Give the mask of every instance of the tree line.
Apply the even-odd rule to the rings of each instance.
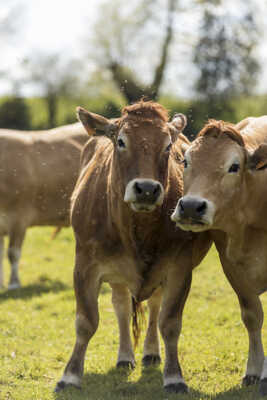
[[[239,119],[240,111],[237,106],[244,103],[244,109],[255,113],[264,112],[264,96],[256,96],[255,89],[262,69],[257,54],[257,50],[263,27],[258,17],[257,0],[248,0],[245,5],[241,0],[235,1],[235,7],[230,0],[134,0],[129,4],[122,0],[101,3],[94,27],[90,34],[83,36],[87,55],[79,60],[70,59],[66,60],[59,54],[49,54],[39,53],[25,59],[22,66],[24,73],[23,78],[18,81],[14,80],[15,95],[7,99],[2,99],[0,110],[0,127],[27,129],[35,127],[31,120],[32,107],[20,94],[21,89],[26,82],[39,87],[46,113],[46,121],[39,123],[38,128],[46,128],[74,120],[74,110],[60,118],[60,103],[77,104],[90,105],[92,111],[100,112],[109,117],[118,116],[123,105],[140,99],[159,100],[165,102],[171,113],[177,111],[187,112],[193,131],[197,130],[208,118],[226,119],[234,122]],[[1,23],[0,37],[14,34],[10,23],[15,19],[10,18],[6,22],[6,29]],[[182,95],[180,88],[186,83],[189,88],[187,98]],[[88,59],[95,66],[88,71]],[[257,99],[257,107],[250,99]],[[178,105],[182,109],[174,110]]]

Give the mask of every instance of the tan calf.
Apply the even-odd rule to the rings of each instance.
[[[160,104],[140,102],[124,109],[121,118],[113,123],[102,117],[78,108],[78,115],[89,134],[95,133],[106,137],[92,138],[85,147],[82,159],[83,167],[73,195],[72,208],[72,222],[76,239],[76,259],[74,275],[74,283],[77,307],[76,322],[76,342],[72,355],[56,388],[57,392],[69,384],[80,386],[83,373],[84,359],[88,343],[98,328],[99,316],[97,299],[102,282],[107,282],[113,287],[113,302],[120,327],[121,339],[117,365],[134,365],[134,355],[129,330],[129,323],[132,311],[131,295],[137,302],[148,299],[150,310],[149,329],[145,343],[143,363],[147,365],[159,359],[159,349],[157,335],[157,318],[162,291],[162,302],[159,319],[159,327],[164,341],[166,357],[164,372],[164,386],[168,391],[179,392],[187,392],[187,387],[183,379],[177,353],[177,345],[182,323],[182,312],[190,287],[192,270],[200,261],[206,253],[210,245],[210,239],[208,234],[195,235],[178,230],[170,219],[170,212],[175,206],[176,198],[182,196],[182,166],[179,161],[181,154],[181,142],[188,142],[183,135],[178,139],[179,134],[185,125],[187,119],[179,113],[169,124],[167,112]]]
[[[11,265],[11,275],[8,289],[14,289],[20,286],[20,282],[18,274],[18,265],[26,229],[31,226],[47,225],[56,226],[68,226],[70,222],[70,197],[77,179],[79,170],[81,150],[88,138],[82,125],[78,123],[47,131],[27,132],[8,130],[0,130],[0,286],[3,286],[3,269],[2,265],[3,247],[3,235],[9,235],[8,257]]]
[[[184,196],[179,200],[172,217],[179,227],[187,231],[199,232],[210,231],[215,242],[225,274],[236,293],[238,297],[241,309],[241,315],[249,336],[249,350],[246,373],[243,382],[247,386],[261,379],[260,391],[263,395],[267,395],[267,369],[264,365],[264,356],[261,338],[261,331],[263,320],[263,312],[259,297],[267,288],[267,152],[267,116],[259,118],[248,118],[235,126],[219,121],[211,121],[205,126],[196,139],[191,145],[184,146],[184,163],[185,167],[184,176]]]

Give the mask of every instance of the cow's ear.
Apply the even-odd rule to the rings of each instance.
[[[181,113],[173,115],[173,118],[169,124],[172,141],[175,142],[177,139],[179,134],[183,131],[187,124],[187,119],[185,115]]]
[[[248,155],[248,167],[253,170],[261,170],[267,168],[267,144],[261,144],[256,150]]]
[[[190,147],[191,143],[186,136],[181,133],[178,135],[178,139],[181,145],[181,149],[183,154],[184,155],[187,149]]]
[[[112,139],[115,135],[117,131],[117,125],[114,124],[104,117],[93,113],[88,111],[81,107],[77,107],[76,111],[78,120],[81,122],[89,135],[106,136]]]

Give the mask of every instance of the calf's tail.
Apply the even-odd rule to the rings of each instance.
[[[143,307],[141,302],[136,301],[133,296],[132,298],[132,329],[134,340],[134,348],[136,348],[138,344],[143,324],[144,326],[145,320],[145,316]]]
[[[61,230],[63,228],[59,226],[58,227],[57,226],[53,232],[52,232],[51,236],[51,240],[54,240]]]

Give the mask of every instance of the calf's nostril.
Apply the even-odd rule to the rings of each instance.
[[[134,186],[136,193],[141,194],[143,192],[141,187],[138,183],[137,181],[134,185]]]
[[[184,205],[182,200],[180,200],[179,204],[180,212],[184,212]]]
[[[203,201],[202,204],[201,204],[196,208],[196,212],[197,211],[199,215],[203,215],[207,207],[207,205],[205,201]]]
[[[153,192],[154,195],[158,194],[160,191],[160,186],[158,183],[155,187],[154,191]]]

